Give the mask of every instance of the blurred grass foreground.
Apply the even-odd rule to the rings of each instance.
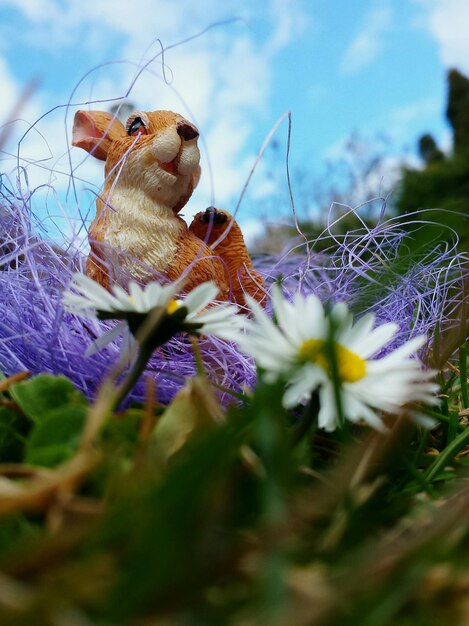
[[[321,372],[319,387],[311,387],[307,401],[286,402],[285,384],[294,385],[280,363],[278,376],[268,375],[268,360],[218,333],[210,336],[207,320],[174,302],[162,310],[145,337],[137,333],[141,357],[131,366],[120,355],[125,346],[114,340],[89,357],[84,353],[106,331],[113,327],[109,319],[83,319],[62,305],[74,274],[83,268],[84,256],[67,242],[60,248],[43,238],[26,197],[3,178],[1,195],[0,287],[3,307],[0,321],[0,624],[9,626],[456,626],[469,624],[468,257],[456,234],[465,232],[462,209],[431,209],[380,219],[371,226],[361,221],[339,235],[329,228],[327,245],[319,253],[307,237],[292,250],[256,260],[256,267],[267,281],[266,317],[273,316],[270,296],[280,282],[285,301],[275,313],[292,314],[313,293],[321,300],[330,334],[299,346],[304,359],[295,372]],[[430,368],[437,384],[436,403],[403,401],[398,412],[380,409],[392,374],[377,381],[372,415],[352,411],[352,397],[345,394],[359,377],[357,367],[383,361],[423,334],[428,340],[419,354],[423,372]],[[396,334],[375,360],[360,364],[343,345],[336,349],[333,311],[344,304],[362,329],[371,322]],[[333,396],[333,428],[320,428],[322,395],[326,379]],[[272,322],[253,316],[276,337],[281,315]],[[345,337],[353,324],[339,320]],[[292,346],[298,338],[284,328]],[[376,413],[376,431],[367,424]],[[427,385],[426,374],[417,374],[422,385]],[[204,319],[206,336],[196,325]],[[265,341],[266,354],[276,346]]]

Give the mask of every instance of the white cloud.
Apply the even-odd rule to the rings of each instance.
[[[418,4],[424,8],[424,24],[439,46],[439,50],[442,62],[447,67],[456,67],[464,72],[469,73],[469,2],[465,0],[419,0]]]
[[[271,54],[287,45],[295,38],[299,37],[307,31],[310,38],[314,33],[315,27],[310,15],[299,1],[285,0],[271,0],[270,5],[270,13],[274,27],[272,35],[268,43],[268,48]]]
[[[265,222],[262,220],[254,218],[246,221],[243,225],[243,234],[246,244],[249,246],[260,236],[264,233],[265,229]]]
[[[200,197],[203,204],[225,204],[229,202],[233,203],[237,198],[249,173],[251,157],[242,156],[243,148],[246,144],[250,129],[239,116],[231,115],[219,119],[212,127],[206,138],[207,148],[202,166],[202,175],[197,194],[194,198]],[[229,149],[225,148],[227,143],[231,145]]]
[[[423,129],[427,126],[431,127],[433,121],[437,116],[441,115],[442,109],[441,97],[430,97],[412,102],[393,109],[388,113],[386,118],[382,123],[382,127],[389,129],[394,143],[404,143],[408,141],[411,136],[412,139],[417,132],[423,132]]]
[[[50,14],[51,10],[55,13],[58,7],[57,7],[56,3],[50,0],[2,0],[0,5],[13,7],[21,12],[27,20],[40,20],[47,19],[47,15]]]
[[[365,16],[364,22],[360,31],[351,42],[343,54],[341,62],[341,69],[343,73],[351,74],[359,71],[374,61],[383,49],[383,39],[386,33],[392,27],[393,16],[389,5],[383,4],[373,8],[369,14]]]

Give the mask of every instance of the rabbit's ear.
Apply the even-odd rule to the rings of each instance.
[[[72,145],[82,148],[100,160],[106,160],[109,149],[113,141],[126,135],[124,125],[110,113],[98,111],[86,111],[80,110],[75,113],[72,141]]]

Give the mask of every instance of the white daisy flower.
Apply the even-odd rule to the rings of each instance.
[[[436,372],[424,369],[414,355],[425,342],[425,336],[416,337],[382,358],[371,358],[391,341],[398,331],[398,324],[390,323],[375,327],[375,315],[367,314],[354,324],[352,315],[345,303],[338,303],[327,315],[320,300],[314,294],[304,297],[298,292],[291,303],[284,299],[280,287],[275,284],[271,294],[275,322],[271,320],[262,308],[251,298],[246,298],[254,319],[247,321],[247,335],[238,340],[244,351],[253,356],[267,382],[282,380],[287,383],[282,402],[287,409],[307,402],[314,391],[319,390],[320,408],[318,417],[319,427],[332,431],[338,426],[333,377],[333,359],[340,383],[341,403],[344,416],[351,421],[364,420],[377,429],[383,430],[384,426],[376,411],[398,413],[404,405],[414,402],[435,403],[438,385],[431,380]]]
[[[129,293],[118,285],[113,285],[111,293],[96,282],[83,273],[77,272],[73,276],[69,287],[70,291],[65,292],[63,296],[63,304],[68,311],[87,318],[97,317],[101,318],[108,314],[116,314],[134,313],[147,313],[151,309],[159,306],[165,308],[181,288],[181,284],[175,283],[161,285],[156,282],[149,283],[143,288],[134,282],[129,282]]]
[[[211,281],[199,285],[182,299],[174,298],[183,286],[180,282],[162,285],[155,281],[142,287],[133,281],[129,282],[128,292],[118,285],[114,285],[109,292],[83,273],[74,273],[69,290],[63,294],[63,303],[66,310],[82,317],[104,319],[118,319],[123,321],[97,339],[86,354],[91,354],[101,349],[116,338],[122,332],[126,333],[124,341],[127,345],[125,352],[135,352],[135,341],[133,337],[150,313],[160,312],[160,320],[152,335],[156,341],[155,345],[160,345],[177,332],[184,331],[193,335],[212,335],[228,340],[237,340],[243,326],[243,316],[237,314],[239,310],[236,305],[226,303],[209,306],[218,293],[218,287]]]

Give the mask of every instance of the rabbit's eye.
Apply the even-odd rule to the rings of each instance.
[[[142,134],[147,134],[146,128],[142,118],[137,116],[132,122],[129,127],[127,132],[129,136],[132,136],[139,132]]]

